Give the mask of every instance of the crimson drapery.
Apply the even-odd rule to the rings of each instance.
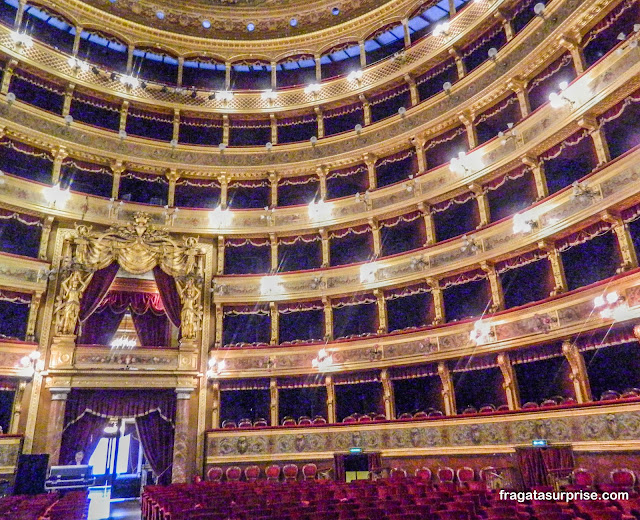
[[[153,270],[154,277],[156,282],[165,311],[168,317],[175,326],[179,328],[181,324],[181,312],[182,308],[180,298],[174,278],[166,273],[157,265]]]
[[[156,314],[164,314],[165,310],[159,294],[152,293],[121,291],[109,291],[100,304],[100,308],[109,307],[114,313],[124,313],[129,308],[134,314],[144,314],[152,310]]]
[[[368,460],[368,470],[371,472],[376,472],[381,470],[382,466],[382,462],[381,453],[377,452],[367,454]]]
[[[105,268],[95,272],[81,299],[79,317],[81,323],[85,321],[96,310],[107,293],[117,274],[119,267],[118,262],[114,262]]]
[[[344,482],[346,479],[345,464],[345,460],[346,454],[335,453],[334,456],[334,462],[335,480],[339,482]]]
[[[158,485],[167,485],[171,483],[174,438],[173,425],[163,417],[160,413],[156,411],[140,416],[136,418],[136,424],[138,435],[146,457],[156,476]]]
[[[79,450],[84,453],[82,464],[87,464],[104,433],[104,429],[109,422],[108,418],[99,416],[92,413],[86,413],[76,421],[72,423],[65,429],[62,440],[59,463],[63,465],[76,465],[75,455]]]
[[[132,317],[135,329],[142,347],[151,346],[169,346],[170,330],[170,324],[165,313],[157,314],[151,309],[142,314],[132,313]]]
[[[547,485],[551,484],[549,475],[560,470],[572,470],[574,465],[572,449],[570,446],[556,446],[558,447],[536,448],[516,448],[517,459],[519,468],[522,475],[525,487],[530,489],[535,486]]]
[[[116,333],[119,325],[122,319],[122,313],[115,313],[109,307],[104,307],[91,314],[84,324],[78,339],[78,344],[85,345],[109,345],[113,337]]]

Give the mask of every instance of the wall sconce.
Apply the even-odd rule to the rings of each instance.
[[[322,277],[314,277],[309,285],[310,289],[315,290],[321,288],[324,282],[324,281]]]
[[[495,339],[495,334],[492,328],[490,323],[479,320],[474,323],[474,327],[470,334],[470,340],[477,345],[483,345],[490,342]]]
[[[233,214],[227,209],[223,209],[219,204],[213,211],[209,212],[209,223],[211,227],[219,229],[223,227],[227,227],[231,225],[233,217]]]
[[[383,349],[377,344],[373,346],[373,348],[368,352],[368,356],[371,361],[376,361],[382,359],[383,353]]]
[[[260,216],[260,219],[266,221],[268,225],[272,225],[274,221],[274,216],[275,208],[270,208],[269,206],[265,206],[264,208],[265,214]]]
[[[272,275],[263,276],[260,281],[260,290],[261,294],[266,296],[278,294],[282,293],[284,289],[282,285],[282,280],[280,276]]]
[[[447,95],[449,95],[452,87],[452,83],[450,82],[445,82],[442,87],[444,91]]]
[[[124,75],[120,77],[120,82],[126,87],[130,89],[132,88],[136,88],[140,85],[139,79],[131,75]]]
[[[503,146],[507,144],[508,140],[517,136],[517,132],[515,128],[513,123],[508,123],[507,126],[507,131],[505,132],[501,131],[498,133],[498,137],[501,138],[501,143]]]
[[[425,261],[423,256],[422,256],[418,258],[413,258],[410,263],[410,268],[415,271],[419,271],[424,269],[427,267],[428,263]]]
[[[116,219],[119,217],[119,213],[121,210],[123,206],[123,201],[117,201],[113,198],[110,198],[108,205],[108,207],[109,215],[115,217]]]
[[[304,90],[305,95],[306,94],[314,94],[314,96],[318,94],[319,93],[321,89],[321,85],[317,83],[313,83],[308,85],[307,85]]]
[[[361,266],[360,271],[360,283],[371,283],[375,282],[378,270],[378,266],[373,263],[366,263]]]
[[[73,56],[68,58],[67,62],[70,68],[75,72],[88,72],[90,67],[88,63],[78,59],[79,58]]]
[[[461,175],[468,175],[476,172],[484,167],[482,157],[477,153],[470,155],[463,151],[460,151],[458,156],[451,159],[449,167],[452,172]]]
[[[434,36],[448,36],[449,34],[450,26],[450,22],[446,21],[439,24],[434,28],[433,33]]]
[[[136,347],[137,343],[135,339],[131,337],[127,336],[120,336],[115,338],[111,341],[110,346],[113,349],[132,349]]]
[[[549,100],[552,108],[557,109],[563,108],[568,106],[574,108],[575,102],[570,99],[563,94],[567,87],[568,87],[568,83],[566,81],[562,81],[559,85],[560,93],[552,92],[549,96]]]
[[[613,291],[603,295],[597,296],[594,300],[594,311],[598,312],[601,318],[605,319],[609,319],[613,318],[615,320],[621,317],[620,312],[622,309],[625,298],[617,293],[617,291]]]
[[[219,360],[219,361],[215,358],[210,358],[208,362],[208,369],[206,373],[207,379],[214,379],[218,377],[222,373],[226,367],[226,360]]]
[[[10,34],[11,39],[16,47],[26,49],[30,49],[33,45],[33,39],[29,34],[21,33],[13,30]]]
[[[414,177],[413,175],[409,175],[409,179],[406,183],[405,181],[404,187],[407,192],[408,193],[412,193],[415,189],[415,182]]]
[[[463,235],[462,238],[463,244],[461,248],[462,253],[469,252],[473,254],[477,253],[481,250],[480,246],[473,237],[468,237],[467,235]]]
[[[593,199],[597,198],[598,194],[598,191],[592,188],[588,187],[586,182],[581,183],[578,181],[574,181],[572,184],[572,200],[577,200],[587,202],[589,202]]]
[[[268,101],[270,104],[274,102],[277,98],[277,93],[272,90],[273,89],[269,89],[261,93],[261,99],[265,101]]]
[[[355,71],[351,71],[347,76],[348,81],[354,81],[360,84],[360,82],[363,76],[363,71],[361,70],[353,70]]]
[[[127,132],[124,130],[120,130],[118,134],[119,137],[122,142],[127,136]]]
[[[370,201],[370,195],[369,190],[365,190],[364,194],[359,193],[359,192],[355,194],[355,199],[356,203],[358,203],[363,202],[368,204]]]
[[[317,201],[312,201],[308,206],[308,215],[311,220],[316,221],[320,221],[330,219],[332,216],[332,209],[330,205],[323,200],[321,199]]]
[[[210,291],[212,294],[223,295],[227,293],[227,285],[218,283],[214,280],[212,280],[211,285]]]
[[[180,209],[176,207],[165,205],[163,209],[163,217],[165,221],[165,223],[171,222],[172,223]]]
[[[220,92],[216,92],[214,96],[215,100],[220,101],[227,103],[233,100],[234,96],[233,92],[227,91],[218,91]]]
[[[11,92],[8,92],[6,95],[6,100],[8,105],[10,106],[16,101],[16,97],[15,93]]]
[[[65,207],[71,196],[69,188],[62,190],[59,183],[53,186],[43,188],[43,192],[45,199],[48,203],[50,207],[57,207],[61,209]]]
[[[330,369],[333,365],[333,356],[327,352],[323,347],[318,353],[317,357],[312,360],[312,367],[316,368],[320,371],[326,371]]]
[[[545,4],[541,2],[534,4],[534,11],[535,15],[544,18],[544,12],[546,8]]]
[[[39,369],[39,361],[41,357],[41,353],[38,351],[34,351],[20,359],[20,376],[29,379],[31,379]]]
[[[524,233],[528,233],[535,229],[539,228],[538,222],[534,220],[527,217],[523,214],[516,213],[513,217],[513,234]]]

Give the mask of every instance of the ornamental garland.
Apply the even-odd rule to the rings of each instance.
[[[311,302],[304,302],[284,303],[278,304],[278,313],[283,314],[290,314],[300,312],[315,311],[324,309],[322,302],[315,301],[317,302],[309,301]]]
[[[74,91],[73,96],[73,101],[103,109],[118,113],[120,112],[120,107],[110,102],[89,96],[86,94]]]
[[[624,100],[608,110],[598,118],[600,128],[607,123],[618,118],[622,116],[628,106],[629,106],[633,103],[637,103],[640,102],[640,89],[624,99]]]
[[[185,178],[179,178],[176,182],[176,186],[187,186],[201,188],[215,188],[219,189],[221,186],[217,179],[207,179]]]
[[[581,44],[583,49],[601,33],[605,31],[610,27],[614,25],[615,23],[626,11],[635,6],[636,2],[635,0],[627,0],[627,1],[617,6],[602,20],[589,31]]]
[[[484,122],[507,109],[511,105],[518,102],[518,97],[514,94],[512,94],[507,97],[497,106],[492,107],[492,110],[483,113],[479,116],[475,122],[475,124],[479,124]]]
[[[448,59],[443,62],[437,65],[415,80],[416,85],[420,85],[424,83],[446,71],[451,68],[456,66],[454,59]]]
[[[325,387],[325,376],[320,373],[311,375],[294,377],[278,378],[277,381],[277,387],[280,389],[290,389],[310,387]]]
[[[156,175],[140,173],[127,170],[122,174],[121,179],[133,179],[146,182],[162,184],[168,185],[169,183],[167,178],[161,175]]]
[[[345,169],[335,170],[331,171],[327,176],[327,180],[338,178],[343,178],[352,176],[363,172],[367,172],[369,170],[365,164],[360,164]]]
[[[311,235],[302,235],[291,237],[278,237],[277,241],[278,245],[293,245],[299,242],[308,243],[318,242],[322,240],[321,236],[317,234],[313,234]]]
[[[203,119],[191,117],[181,116],[180,121],[180,125],[181,125],[210,128],[223,128],[223,123],[222,119]]]
[[[15,70],[13,75],[26,82],[48,91],[52,92],[60,96],[64,96],[64,87],[49,82],[41,78],[29,74],[24,71],[20,70]]]
[[[461,53],[461,58],[463,59],[469,56],[474,52],[485,44],[490,42],[493,38],[503,31],[503,27],[502,24],[498,24],[494,27],[484,33],[482,37],[478,40],[474,41],[471,45],[463,49]]]
[[[444,290],[450,287],[486,279],[488,275],[487,273],[480,269],[477,269],[472,271],[464,273],[441,279],[440,282],[440,289]]]
[[[536,250],[527,252],[500,262],[496,263],[495,269],[498,274],[524,266],[547,258],[548,253],[540,250]]]
[[[460,205],[464,204],[470,200],[475,198],[475,194],[471,192],[467,192],[456,196],[451,199],[434,204],[430,209],[431,214],[443,212],[450,208],[454,204]]]
[[[295,117],[286,118],[278,119],[277,122],[277,126],[291,126],[304,124],[315,123],[317,122],[317,116],[314,114],[306,114],[308,115],[303,115]]]
[[[401,215],[388,219],[379,221],[379,228],[387,228],[394,227],[402,223],[409,223],[419,219],[423,216],[422,212],[417,210],[407,214]]]
[[[62,162],[62,166],[65,167],[73,168],[80,171],[95,174],[100,174],[107,175],[111,177],[113,176],[112,170],[107,166],[89,163],[78,161],[70,157],[66,157]]]
[[[365,371],[367,372],[345,373],[339,373],[334,376],[334,385],[341,385],[362,383],[377,382],[381,382],[380,373],[377,371]]]
[[[459,359],[456,365],[451,371],[455,373],[481,370],[498,367],[497,356],[493,355],[488,356],[475,356],[464,359]]]
[[[333,299],[331,301],[331,305],[333,309],[337,309],[352,306],[370,304],[378,302],[376,298],[373,294],[356,294],[339,298]]]
[[[524,0],[522,1],[517,3],[515,8],[511,14],[510,21],[523,11],[529,7],[537,0]]]
[[[527,363],[560,357],[564,357],[561,346],[558,342],[548,344],[538,345],[533,347],[511,351],[509,352],[510,362],[514,365]]]
[[[270,310],[257,306],[252,307],[246,306],[238,306],[236,307],[225,307],[223,311],[223,316],[232,316],[251,315],[255,315],[266,316],[270,315]]]
[[[466,133],[466,129],[464,126],[460,126],[443,134],[440,138],[431,140],[426,144],[424,148],[425,152],[438,145],[452,140],[462,134]]]
[[[23,143],[6,138],[0,140],[0,146],[11,149],[19,153],[48,160],[49,162],[53,162],[53,159],[49,152],[35,148]]]
[[[238,188],[238,187],[245,188],[259,188],[266,187],[270,186],[270,182],[266,179],[248,179],[246,180],[236,180],[230,181],[228,185],[229,189]]]
[[[576,338],[575,343],[577,344],[578,350],[582,352],[607,347],[630,343],[638,343],[638,339],[634,336],[632,328],[625,328],[614,330],[608,328],[603,331],[596,331],[587,337],[583,336]]]
[[[271,122],[268,118],[264,120],[230,120],[230,127],[233,129],[243,129],[266,128],[271,128]]]
[[[553,76],[569,64],[572,64],[573,59],[570,53],[566,53],[549,67],[540,75],[536,77],[527,85],[526,89],[529,94],[534,88],[540,84]]]
[[[542,162],[546,162],[554,159],[560,156],[564,150],[577,145],[590,135],[588,129],[582,129],[581,131],[577,132],[540,155],[539,160]]]
[[[299,177],[283,178],[278,181],[278,186],[287,186],[304,185],[312,183],[319,183],[319,178],[315,176],[306,176],[304,177]]]
[[[559,240],[556,244],[556,248],[560,253],[571,248],[584,243],[592,239],[605,234],[611,230],[614,224],[608,222],[600,221]]]
[[[359,103],[353,104],[328,110],[323,113],[323,119],[329,119],[334,118],[353,113],[363,110],[363,106]]]
[[[409,92],[409,86],[406,84],[402,84],[395,87],[390,90],[377,95],[373,96],[369,99],[369,104],[372,106],[379,104]]]
[[[431,288],[425,283],[419,283],[419,284],[403,287],[392,289],[384,293],[384,297],[385,301],[389,301],[420,294],[431,293]]]
[[[622,216],[623,222],[627,224],[636,220],[640,218],[640,203],[633,206],[622,211]]]
[[[140,109],[130,107],[127,113],[127,117],[131,116],[136,118],[155,121],[169,124],[173,124],[173,115],[158,113],[146,112]]]
[[[378,159],[376,163],[376,168],[384,166],[387,164],[391,164],[402,161],[408,158],[414,157],[416,154],[415,148],[408,148],[410,149],[403,150],[389,156],[382,158]]]
[[[518,179],[531,172],[530,166],[522,165],[515,170],[493,179],[483,186],[483,189],[485,192],[498,190],[500,188],[507,182],[509,181]]]
[[[270,246],[270,238],[225,238],[224,243],[225,247],[243,247],[249,245],[256,247],[265,247]]]
[[[31,295],[26,294],[12,291],[0,290],[0,301],[19,304],[30,305],[31,303]]]
[[[339,230],[333,230],[329,231],[328,235],[329,239],[338,239],[343,238],[350,234],[354,234],[358,235],[367,233],[371,232],[371,227],[367,224],[361,226],[351,227],[345,229]]]
[[[43,225],[42,221],[38,218],[33,216],[27,215],[23,215],[19,213],[4,209],[0,209],[0,220],[7,220],[11,219],[16,220],[21,223],[25,225],[30,226],[42,227]]]
[[[389,370],[389,378],[392,380],[400,380],[434,376],[438,376],[437,368],[433,365],[423,365],[421,366],[399,367],[391,367]]]
[[[251,379],[245,379],[223,380],[220,381],[220,391],[246,390],[269,390],[270,384],[270,380],[267,378],[253,378]]]

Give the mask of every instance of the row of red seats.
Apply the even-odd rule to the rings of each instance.
[[[625,501],[577,501],[571,504],[550,502],[532,502],[524,504],[508,500],[499,500],[499,493],[466,491],[460,490],[456,492],[439,491],[422,480],[408,478],[404,480],[355,481],[349,484],[330,481],[313,481],[284,484],[266,481],[252,482],[205,483],[164,487],[148,486],[143,495],[143,520],[397,520],[617,520],[637,520],[640,516],[640,500],[637,496]]]
[[[33,495],[19,495],[0,498],[0,520],[87,520],[89,505],[87,492],[80,491],[67,493],[63,497],[56,493]]]
[[[300,469],[296,464],[286,464],[283,468],[276,464],[272,464],[266,468],[265,473],[267,480],[274,481],[280,481],[281,472],[285,481],[293,481],[297,480]],[[212,467],[207,472],[207,480],[212,481],[221,481],[224,475],[227,481],[237,481],[241,480],[243,473],[242,469],[238,466],[229,466],[223,473],[223,469],[219,467]],[[261,468],[257,465],[251,465],[244,468],[244,476],[246,481],[250,482],[258,480],[261,476]],[[318,471],[317,465],[313,463],[309,463],[302,466],[302,477],[306,480],[312,480],[316,478]]]

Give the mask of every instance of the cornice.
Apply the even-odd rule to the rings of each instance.
[[[527,346],[551,342],[602,328],[613,324],[593,312],[593,298],[605,291],[615,291],[626,297],[629,308],[617,323],[632,323],[640,317],[640,271],[636,271],[557,297],[520,308],[484,317],[483,321],[490,324],[494,339],[490,343],[478,345],[469,338],[474,326],[474,319],[393,334],[325,343],[254,348],[215,349],[215,358],[226,361],[226,367],[218,379],[229,379],[255,377],[274,377],[292,375],[318,374],[311,362],[317,355],[318,349],[322,347],[333,356],[334,364],[329,373],[387,368],[393,366],[431,363],[473,355],[493,354]]]
[[[4,287],[15,291],[19,291],[32,294],[41,294],[47,289],[47,277],[42,275],[50,266],[49,262],[5,253],[0,253],[0,287]]]

